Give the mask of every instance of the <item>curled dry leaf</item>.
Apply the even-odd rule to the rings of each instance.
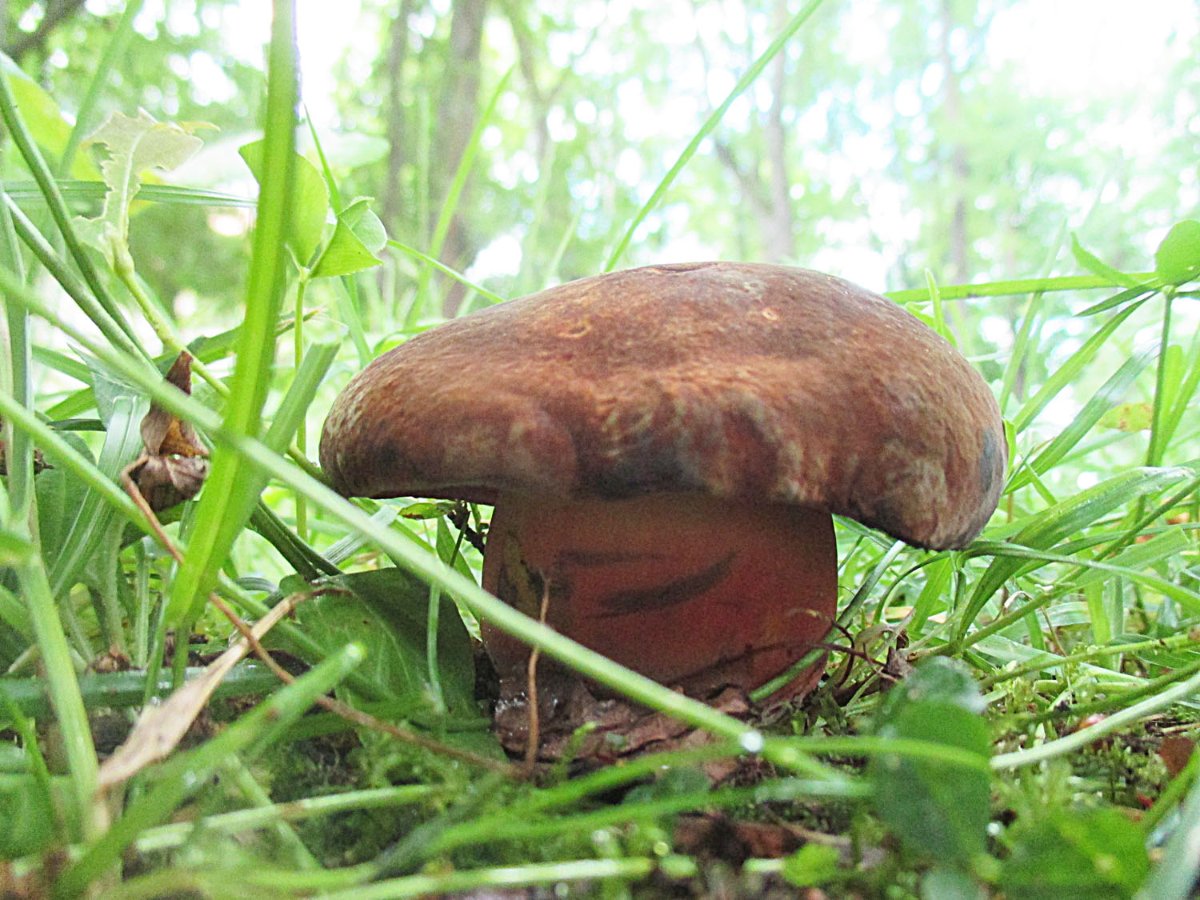
[[[161,511],[193,497],[198,493],[208,472],[207,450],[200,442],[192,426],[154,403],[140,425],[145,450],[129,469],[129,475],[153,511]],[[166,380],[185,393],[190,393],[191,380],[190,369],[192,356],[183,351],[167,373]]]
[[[1170,735],[1164,739],[1158,751],[1158,755],[1165,765],[1170,776],[1175,777],[1180,774],[1186,766],[1196,748],[1195,741],[1191,738],[1181,735]]]
[[[40,450],[35,448],[33,452],[33,468],[35,474],[47,468],[53,468],[45,462]],[[4,440],[0,440],[0,476],[7,475],[6,449]],[[3,426],[3,420],[0,420],[0,426]]]
[[[553,763],[569,757],[577,767],[588,769],[609,764],[644,753],[697,747],[712,742],[712,736],[662,713],[654,712],[622,699],[610,696],[598,696],[582,681],[552,670],[546,675],[551,679],[562,679],[539,692],[538,762]],[[515,755],[527,754],[531,720],[528,694],[518,691],[504,694],[498,699],[494,714],[495,733],[506,750]],[[719,711],[742,720],[750,719],[753,709],[743,688],[725,685],[700,698]],[[741,765],[737,759],[710,760],[702,767],[713,783],[723,783],[738,771]],[[581,732],[584,725],[591,730]]]

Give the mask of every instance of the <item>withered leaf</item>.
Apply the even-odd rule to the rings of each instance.
[[[208,460],[200,457],[166,456],[154,456],[144,455],[141,463],[132,472],[133,480],[152,510],[157,512],[169,508],[193,497],[198,493],[208,472]]]
[[[198,493],[208,472],[207,450],[200,442],[192,426],[155,403],[140,423],[145,452],[129,469],[129,475],[153,511],[161,511],[193,497]],[[166,376],[166,380],[185,393],[191,393],[191,356],[185,351],[179,355]]]
[[[47,468],[51,468],[44,460],[42,456],[41,451],[35,448],[33,452],[33,471],[36,474]],[[0,440],[0,476],[7,475],[6,449],[4,440]],[[0,420],[0,426],[3,426],[3,420]]]
[[[191,424],[179,419],[156,404],[152,404],[141,424],[141,432],[147,455],[154,456],[178,455],[186,457],[207,456],[207,451],[200,443]],[[168,370],[165,380],[186,394],[191,393],[191,355],[184,350]]]

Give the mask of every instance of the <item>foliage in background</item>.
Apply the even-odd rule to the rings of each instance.
[[[762,2],[549,7],[512,0],[360,4],[363,42],[342,54],[333,121],[295,123],[291,4],[277,0],[267,73],[228,37],[244,20],[245,4],[175,0],[159,11],[130,2],[103,15],[69,2],[0,7],[4,61],[0,280],[6,315],[0,400],[5,468],[0,530],[0,813],[29,827],[0,831],[1,885],[133,897],[180,891],[360,892],[374,879],[389,897],[507,885],[699,879],[715,891],[735,877],[681,837],[694,811],[760,821],[810,840],[790,857],[748,862],[739,889],[783,882],[874,894],[1057,896],[1186,896],[1200,868],[1189,849],[1200,818],[1194,699],[1200,686],[1200,462],[1197,178],[1200,54],[1171,48],[1172,71],[1128,144],[1107,140],[1146,97],[1044,97],[995,56],[994,34],[1028,5],[922,0],[857,4]],[[993,384],[1011,429],[1012,463],[1002,508],[978,542],[958,553],[901,548],[854,523],[839,523],[842,644],[821,691],[770,723],[744,724],[632,675],[511,611],[477,588],[479,556],[463,533],[488,513],[432,503],[349,504],[323,487],[307,454],[333,392],[371,356],[441,318],[603,268],[643,213],[621,265],[694,254],[821,265],[880,288],[956,342]],[[531,785],[502,756],[479,706],[469,630],[486,617],[615,690],[712,732],[719,742],[569,778],[566,766]],[[167,538],[122,489],[122,472],[152,448],[143,424],[152,405],[170,422],[192,424],[212,451],[212,475],[198,499],[162,512]],[[752,753],[766,763],[756,781],[710,786],[697,765]],[[191,397],[162,380],[186,344],[197,376]],[[189,163],[176,148],[198,121],[220,127]],[[241,621],[254,622],[282,669],[255,661]]]

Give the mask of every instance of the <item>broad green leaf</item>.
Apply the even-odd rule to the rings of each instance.
[[[1200,220],[1184,220],[1174,225],[1160,244],[1155,253],[1156,271],[1168,284],[1180,285],[1193,280],[1200,276]]]
[[[0,71],[7,79],[16,104],[20,109],[21,115],[33,138],[46,152],[56,157],[62,154],[70,138],[72,128],[51,96],[39,85],[21,70],[9,56],[0,52]],[[76,156],[71,171],[73,177],[83,179],[95,179],[99,177],[95,164],[85,157]]]
[[[1132,896],[1150,870],[1143,831],[1119,811],[1109,808],[1072,812],[1052,807],[1046,809],[1036,822],[1021,830],[1001,871],[1000,884],[1006,895],[1014,900],[1059,900],[1063,898],[1122,898]]]
[[[381,260],[375,254],[386,245],[387,238],[380,220],[368,207],[368,199],[362,198],[354,202],[338,215],[334,233],[313,269],[312,277],[330,277],[351,274],[381,264]]]
[[[87,486],[67,468],[56,465],[41,472],[35,477],[39,543],[45,559],[54,560],[61,555],[67,535],[87,493]],[[60,432],[60,437],[75,450],[90,464],[94,464],[94,460],[88,447],[78,435],[68,432]]]
[[[21,563],[29,559],[35,552],[34,546],[27,537],[0,527],[0,567],[10,567]]]
[[[289,218],[286,228],[286,244],[293,254],[297,265],[307,266],[321,241],[330,202],[328,188],[318,169],[302,155],[294,154],[293,185],[289,201]],[[263,183],[263,163],[264,141],[259,140],[243,146],[238,151],[259,184]]]
[[[88,564],[96,554],[103,537],[117,513],[96,490],[85,488],[80,505],[65,511],[71,517],[71,525],[57,552],[50,559],[54,560],[50,570],[51,588],[56,597],[77,583]],[[142,447],[140,424],[149,407],[144,399],[131,396],[116,397],[97,465],[104,478],[116,482],[121,471],[136,458]]]
[[[36,853],[45,849],[54,838],[56,830],[56,816],[51,798],[47,795],[46,786],[30,774],[10,775],[0,775],[0,821],[9,824],[0,828],[0,859],[9,860]],[[11,827],[11,823],[19,823],[19,827]]]
[[[920,897],[924,900],[987,900],[988,894],[978,882],[965,871],[936,866],[925,874],[921,881]]]
[[[101,252],[112,267],[132,269],[128,247],[129,209],[140,187],[143,173],[156,169],[169,172],[196,154],[203,142],[191,132],[197,126],[158,122],[141,109],[136,119],[116,112],[88,138],[89,144],[106,146],[108,155],[100,165],[101,175],[108,188],[100,215],[93,218],[76,218],[79,235]]]
[[[981,764],[979,768],[950,765],[946,762],[893,755],[881,755],[871,763],[877,813],[908,849],[943,863],[965,867],[985,849],[990,809],[990,778],[985,764],[990,753],[990,733],[982,714],[985,703],[970,674],[959,663],[945,658],[933,658],[919,666],[912,675],[890,693],[881,711],[876,733],[883,737],[926,741],[978,754]]]
[[[783,861],[782,876],[792,885],[798,887],[816,887],[828,881],[836,875],[838,870],[839,853],[836,848],[824,844],[808,843]]]
[[[387,233],[382,222],[370,207],[370,198],[360,197],[351,202],[339,215],[339,220],[345,222],[368,250],[373,253],[379,253],[387,244]]]
[[[1119,430],[1125,432],[1134,432],[1147,430],[1151,427],[1153,412],[1153,408],[1151,404],[1143,402],[1122,403],[1112,408],[1098,419],[1098,424],[1104,427]]]
[[[425,644],[429,586],[403,570],[390,568],[342,576],[323,583],[335,590],[324,591],[301,604],[296,611],[297,622],[309,637],[330,652],[350,642],[360,642],[368,652],[359,672],[396,699],[396,716],[429,715],[435,710]],[[452,715],[477,716],[474,700],[474,660],[468,633],[454,603],[444,595],[440,602],[438,641],[439,679],[443,696]]]

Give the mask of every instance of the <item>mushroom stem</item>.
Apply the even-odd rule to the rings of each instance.
[[[824,637],[836,614],[836,547],[829,513],[779,504],[738,502],[694,494],[657,494],[622,500],[565,500],[532,494],[510,493],[498,498],[488,536],[483,582],[486,589],[535,618],[545,595],[548,599],[547,623],[573,639],[647,676],[699,696],[726,683],[750,690],[778,675]],[[503,681],[524,680],[529,651],[523,644],[484,624],[483,639]],[[823,663],[802,674],[776,696],[790,696],[811,689],[823,670]]]

